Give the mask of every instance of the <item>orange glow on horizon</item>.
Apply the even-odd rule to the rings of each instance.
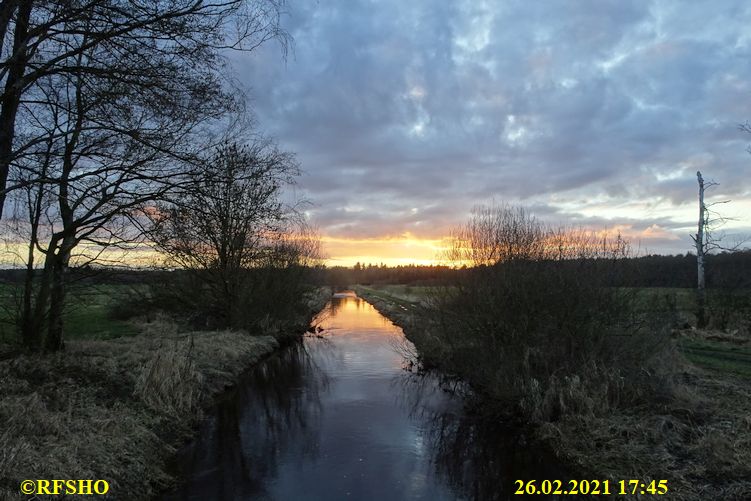
[[[357,263],[378,265],[382,263],[388,266],[409,265],[433,265],[444,264],[443,252],[449,247],[449,237],[439,238],[420,238],[406,233],[400,236],[394,237],[387,236],[372,238],[348,238],[325,236],[320,236],[321,240],[326,266],[342,266],[351,267]]]
[[[357,263],[378,265],[382,263],[388,266],[409,265],[450,265],[445,258],[445,253],[451,246],[452,239],[448,236],[437,238],[422,238],[406,233],[400,236],[388,236],[369,238],[351,238],[324,236],[320,237],[325,258],[324,263],[328,266],[341,266],[352,267]],[[639,231],[631,224],[615,224],[605,228],[579,228],[579,230],[588,231],[601,238],[613,239],[619,234],[635,248],[651,240],[680,240],[678,235],[655,224]]]
[[[350,238],[319,235],[324,264],[329,267],[338,266],[353,267],[356,263],[377,265],[384,264],[391,267],[402,265],[450,265],[445,256],[453,243],[450,236],[428,237],[419,237],[409,233],[404,233],[397,236],[381,236],[369,238]],[[677,241],[681,238],[674,232],[654,224],[643,229],[637,229],[631,224],[615,224],[609,227],[588,228],[597,235],[613,237],[620,233],[636,249],[653,241]],[[101,264],[119,264],[127,266],[147,267],[160,261],[160,256],[147,242],[126,250],[109,250],[100,256]],[[28,250],[22,242],[5,242],[0,248],[0,266],[22,267]],[[95,249],[88,249],[83,245],[77,253],[96,255]],[[38,254],[37,261],[42,258]]]

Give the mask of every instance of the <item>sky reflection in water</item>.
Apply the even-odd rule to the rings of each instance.
[[[461,400],[445,390],[434,376],[420,376],[404,370],[404,360],[395,346],[404,341],[402,331],[377,312],[371,305],[356,297],[336,297],[316,319],[324,329],[321,338],[312,336],[272,357],[250,372],[231,397],[223,401],[203,425],[199,438],[182,452],[179,462],[187,483],[165,499],[273,499],[277,500],[398,499],[504,499],[512,495],[516,478],[538,478],[557,469],[544,456],[527,451],[506,431],[479,424],[464,414]]]

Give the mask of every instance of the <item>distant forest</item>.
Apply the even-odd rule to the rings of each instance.
[[[641,257],[617,260],[615,267],[607,265],[611,285],[629,287],[668,287],[691,288],[696,287],[697,277],[696,255],[688,253],[684,255],[650,255]],[[453,274],[462,273],[461,269],[457,270],[444,266],[421,266],[413,265],[390,267],[380,265],[366,264],[353,267],[334,267],[326,269],[321,278],[326,285],[343,286],[354,284],[401,284],[419,286],[438,285],[450,280]],[[751,250],[723,253],[707,256],[707,286],[713,288],[723,288],[736,289],[751,288]],[[572,260],[572,267],[577,264]]]

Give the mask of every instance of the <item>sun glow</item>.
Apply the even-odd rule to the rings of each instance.
[[[437,265],[443,263],[443,253],[448,247],[450,241],[446,238],[420,238],[407,233],[400,236],[392,237],[362,238],[348,238],[325,236],[320,237],[326,258],[326,266],[352,266],[357,263],[368,264],[384,264],[388,266],[407,265],[411,264],[420,265]]]

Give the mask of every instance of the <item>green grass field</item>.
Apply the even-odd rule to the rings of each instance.
[[[69,292],[64,319],[65,325],[65,336],[69,339],[109,339],[124,336],[132,336],[139,332],[137,328],[132,322],[110,318],[109,311],[112,306],[123,300],[130,294],[134,292],[133,286],[127,285],[118,285],[104,284],[72,287]],[[12,286],[5,284],[0,287],[0,296],[2,300],[2,308],[0,308],[0,342],[11,342],[17,337],[14,323],[16,298],[16,292]]]
[[[751,378],[751,345],[747,343],[741,346],[723,342],[709,341],[703,340],[683,339],[679,341],[679,346],[682,352],[687,359],[698,366],[708,369],[731,373]]]
[[[423,287],[399,285],[377,285],[375,286],[357,286],[376,296],[396,304],[406,310],[410,310],[419,305],[421,301],[426,299],[431,288],[427,287]]]

